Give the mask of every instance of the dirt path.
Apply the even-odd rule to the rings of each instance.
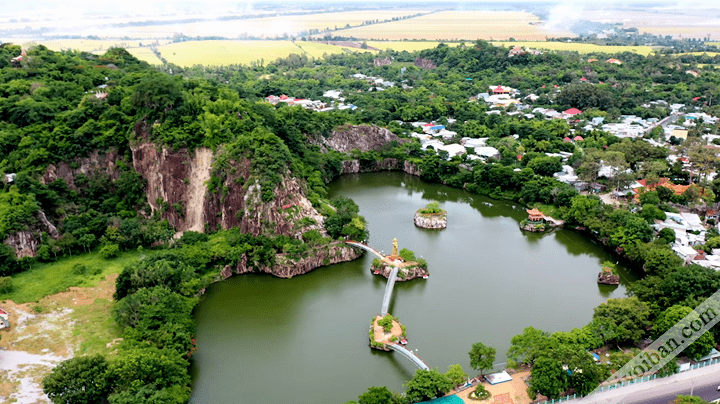
[[[204,216],[204,204],[207,191],[206,181],[209,181],[211,177],[211,166],[213,154],[212,150],[205,148],[197,148],[193,159],[191,160],[189,184],[188,188],[189,198],[188,205],[185,210],[186,212],[186,222],[188,230],[199,232],[203,232],[205,223]]]
[[[112,350],[119,330],[114,333],[97,320],[102,318],[111,319],[112,296],[117,275],[112,274],[95,287],[71,287],[66,291],[45,297],[38,302],[17,304],[10,300],[0,302],[0,306],[10,315],[11,329],[3,330],[0,342],[0,404],[8,403],[23,404],[50,403],[41,386],[42,380],[58,363],[76,354],[97,353],[99,348],[106,352]]]

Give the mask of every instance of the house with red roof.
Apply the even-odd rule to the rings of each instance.
[[[500,85],[496,85],[498,86],[489,86],[489,92],[493,94],[493,95],[500,94],[509,94],[515,91],[515,90],[509,87]]]
[[[584,140],[582,136],[578,135],[573,138],[573,141],[582,141]]]
[[[571,140],[570,138],[566,136],[567,137],[563,138],[563,142],[568,143],[572,142],[572,138]]]
[[[564,111],[563,113],[567,115],[571,115],[572,116],[577,115],[582,113],[582,111],[576,108],[571,108],[569,109]]]
[[[581,77],[580,80],[582,82],[587,82],[588,80],[587,78],[583,77]]]
[[[609,59],[607,59],[605,63],[610,63],[618,65],[622,65],[623,63],[623,62],[617,59],[611,58]]]

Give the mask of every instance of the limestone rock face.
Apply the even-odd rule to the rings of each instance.
[[[406,142],[409,140],[400,138],[389,130],[375,125],[345,125],[334,130],[329,138],[321,140],[322,144],[327,148],[335,150],[344,153],[357,149],[362,152],[382,149],[389,143],[393,141],[400,143]]]
[[[39,243],[38,239],[29,231],[20,231],[9,235],[4,239],[4,243],[13,249],[17,258],[19,259],[27,257],[35,257]]]
[[[386,159],[376,162],[370,166],[363,168],[358,160],[347,160],[343,161],[342,174],[350,174],[366,172],[389,171],[397,170],[398,171],[403,171],[411,175],[420,176],[421,173],[417,165],[408,161],[399,160],[394,158],[386,158]]]
[[[443,229],[447,227],[447,214],[427,215],[416,211],[414,218],[414,222],[417,227],[429,229]]]
[[[397,277],[396,282],[408,281],[414,279],[429,276],[428,270],[417,266],[408,267],[400,268]],[[382,267],[378,268],[371,267],[371,271],[378,271],[378,274],[384,276],[382,277],[388,278],[392,270],[392,267],[388,265],[383,263]]]
[[[220,275],[221,279],[226,279],[235,274],[241,274],[253,272],[264,272],[282,278],[289,278],[307,273],[316,268],[341,262],[351,261],[356,259],[362,255],[362,251],[340,242],[334,242],[329,245],[313,249],[308,252],[306,257],[296,260],[291,259],[284,254],[276,254],[276,264],[273,268],[264,265],[254,268],[251,262],[248,262],[247,256],[243,255],[239,264],[233,269],[227,266],[222,270]]]

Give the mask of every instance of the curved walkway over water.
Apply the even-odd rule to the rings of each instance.
[[[354,241],[345,241],[345,243],[365,250],[375,255],[379,258],[381,259],[385,259],[385,256],[376,250],[366,244]]]
[[[387,281],[381,308],[381,317],[387,315],[389,307],[390,299],[391,299],[394,286],[399,268],[397,267],[393,267]]]
[[[399,353],[405,357],[413,362],[419,369],[429,370],[429,366],[420,358],[412,351],[407,349],[401,345],[393,344],[387,344],[386,346],[394,351]]]
[[[389,305],[397,275],[399,267],[393,265],[386,284],[380,315],[384,317],[388,314]],[[411,351],[398,344],[390,343],[392,344],[385,344],[385,346],[399,353],[411,361],[421,369],[429,370],[429,366],[415,354]],[[363,243],[348,240],[345,243],[365,250],[375,255],[382,260],[387,262],[386,256],[369,246]]]

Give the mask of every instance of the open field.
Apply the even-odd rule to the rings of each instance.
[[[534,15],[525,12],[485,11],[444,11],[415,18],[381,24],[360,27],[337,31],[336,35],[354,38],[399,40],[408,39],[446,40],[505,39],[513,38],[521,40],[542,40],[548,37],[565,36],[576,36],[569,32],[547,32],[539,25],[539,19]]]
[[[718,55],[720,55],[720,52],[687,52],[689,53],[684,53],[674,54],[672,54],[676,56],[687,55],[691,55],[700,56],[705,55],[710,57],[714,57]]]
[[[87,287],[97,286],[107,275],[120,273],[124,267],[138,260],[144,255],[155,254],[153,250],[145,250],[141,252],[133,250],[121,253],[117,258],[106,260],[96,253],[83,254],[62,258],[56,262],[34,264],[31,269],[12,276],[13,290],[9,293],[0,294],[0,300],[11,300],[18,303],[36,302],[46,296],[64,291],[68,288],[76,286]],[[75,274],[73,267],[77,264],[83,264],[86,269],[84,274]]]
[[[381,50],[385,50],[389,49],[400,52],[405,51],[411,52],[428,49],[436,48],[441,42],[433,41],[412,42],[408,41],[367,41],[367,45]],[[447,42],[446,44],[451,47],[459,46],[459,42]]]
[[[262,60],[266,63],[295,54],[301,55],[307,52],[308,56],[319,58],[325,53],[331,54],[344,52],[343,47],[319,43],[283,41],[232,41],[212,40],[210,41],[195,41],[176,43],[158,47],[162,55],[168,62],[187,67],[197,64],[212,65],[249,64],[254,61]],[[353,51],[361,49],[350,49]]]
[[[126,50],[135,57],[140,60],[148,63],[152,65],[159,65],[163,63],[155,54],[150,48],[144,47],[142,48],[127,48]]]
[[[0,347],[3,359],[0,363],[0,401],[25,403],[48,402],[42,393],[41,382],[57,363],[72,356],[102,354],[112,355],[124,331],[115,323],[112,308],[117,275],[125,266],[137,261],[142,255],[155,253],[155,251],[129,251],[112,260],[102,259],[97,252],[62,258],[57,262],[40,264],[29,270],[12,277],[14,291],[0,296],[0,307],[8,313],[11,327],[1,331]],[[84,264],[87,270],[85,274],[76,274],[73,268],[76,264]]]
[[[309,55],[307,56],[318,58],[322,58],[324,54],[336,54],[345,53],[349,51],[368,51],[368,50],[353,48],[344,48],[340,46],[332,45],[323,43],[319,43],[310,41],[297,41],[294,43]]]
[[[564,51],[576,51],[582,54],[598,52],[611,54],[623,52],[631,52],[640,54],[646,56],[652,53],[655,50],[649,46],[604,46],[592,44],[545,41],[541,42],[525,41],[508,42],[494,41],[492,43],[497,46],[504,46],[510,48],[515,46],[528,47],[541,50]]]

